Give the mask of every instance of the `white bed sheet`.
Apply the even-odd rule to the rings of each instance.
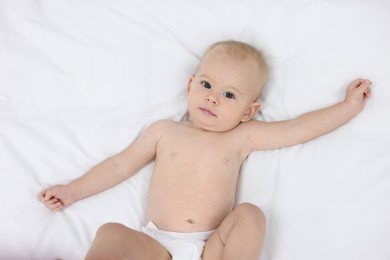
[[[51,213],[35,197],[45,187],[77,178],[96,163],[126,147],[145,126],[160,118],[180,119],[186,110],[185,89],[187,81],[205,47],[217,40],[234,39],[248,42],[263,50],[271,69],[271,76],[263,97],[261,120],[283,120],[307,111],[329,105],[343,98],[346,85],[354,78],[365,77],[373,81],[373,94],[362,113],[342,128],[306,144],[270,151],[253,153],[243,166],[237,194],[237,203],[248,201],[260,206],[267,215],[267,235],[261,260],[329,260],[364,259],[390,260],[390,62],[390,2],[383,0],[338,1],[334,0],[195,1],[89,0],[68,1],[50,0],[33,1],[23,0],[0,0],[0,206],[0,259],[83,259],[98,227],[106,222],[119,222],[137,229],[145,224],[146,193],[153,164],[149,165],[134,177],[110,190],[75,204],[60,213]]]

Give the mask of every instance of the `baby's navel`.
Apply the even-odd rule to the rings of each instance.
[[[194,224],[194,220],[192,219],[187,219],[186,221],[191,224]]]

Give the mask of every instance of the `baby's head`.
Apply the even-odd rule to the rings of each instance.
[[[257,66],[257,73],[255,73],[255,83],[253,87],[257,94],[256,99],[260,97],[265,84],[268,78],[269,71],[268,66],[262,54],[259,50],[252,46],[246,43],[232,40],[227,40],[218,42],[217,42],[208,47],[203,54],[199,63],[196,69],[196,73],[198,72],[205,60],[207,60],[207,56],[213,51],[219,51],[224,55],[238,62],[253,61]]]
[[[245,43],[234,41],[222,41],[212,45],[205,51],[197,68],[195,74],[191,75],[188,85],[188,108],[190,116],[194,125],[200,128],[207,130],[221,132],[230,130],[235,127],[241,122],[250,121],[260,108],[260,104],[257,100],[261,94],[264,85],[268,76],[268,68],[260,52],[253,47]]]

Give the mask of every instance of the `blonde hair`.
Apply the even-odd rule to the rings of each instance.
[[[263,89],[266,82],[268,78],[269,72],[268,66],[261,52],[257,49],[251,45],[246,43],[232,40],[227,40],[223,41],[220,41],[213,44],[207,48],[203,54],[196,70],[197,72],[204,58],[209,52],[217,47],[222,47],[224,52],[228,55],[240,61],[243,61],[249,59],[253,59],[258,66],[260,80],[258,85],[259,89],[257,99],[261,94]]]

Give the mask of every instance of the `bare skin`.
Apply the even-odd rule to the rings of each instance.
[[[195,232],[215,230],[206,243],[202,259],[258,259],[263,244],[265,229],[265,216],[259,208],[248,203],[242,204],[233,210],[237,181],[241,165],[251,152],[279,148],[306,142],[331,131],[347,122],[363,109],[366,98],[370,96],[370,80],[357,79],[348,86],[346,96],[344,100],[332,106],[304,114],[297,118],[278,122],[264,122],[251,120],[261,106],[253,97],[257,92],[259,76],[256,63],[250,58],[239,60],[226,54],[221,46],[209,52],[202,60],[196,74],[191,75],[187,88],[188,94],[188,108],[192,120],[183,122],[176,122],[169,120],[161,120],[151,125],[131,144],[123,151],[97,165],[80,178],[66,185],[56,185],[40,192],[39,198],[50,210],[59,211],[77,201],[107,189],[129,178],[154,158],[156,162],[150,185],[148,197],[148,217],[159,229],[177,232]],[[110,223],[100,228],[87,256],[88,259],[170,259],[170,256],[159,243],[146,235],[118,224]]]

